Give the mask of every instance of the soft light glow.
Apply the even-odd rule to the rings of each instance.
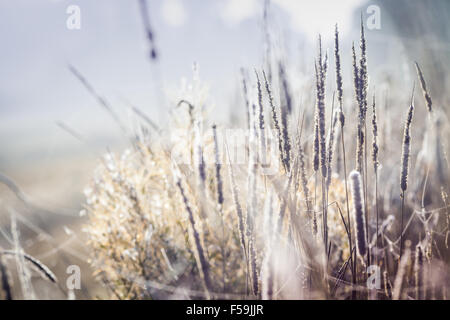
[[[340,31],[344,33],[349,30],[350,26],[352,13],[362,2],[361,0],[342,0],[338,1],[320,0],[309,1],[289,0],[271,0],[271,6],[275,9],[280,9],[290,17],[290,27],[295,31],[302,33],[311,40],[315,40],[319,33],[324,34],[328,34],[334,30],[335,23],[338,23]],[[222,17],[227,24],[231,25],[235,25],[247,19],[260,16],[262,13],[261,2],[254,0],[228,0],[223,8]]]
[[[187,18],[187,14],[182,1],[178,0],[165,0],[162,5],[162,16],[165,22],[170,26],[177,27],[182,26],[186,22]]]
[[[220,9],[223,10],[221,14],[223,19],[227,24],[232,25],[236,25],[242,21],[252,17],[259,13],[258,7],[259,3],[255,0],[228,0],[224,7]]]
[[[315,39],[319,33],[324,34],[329,34],[330,30],[334,30],[335,23],[338,23],[340,31],[344,33],[350,28],[352,11],[356,8],[358,4],[361,4],[361,0],[347,0],[333,1],[321,0],[307,1],[285,0],[272,0],[274,4],[285,10],[291,16],[291,25],[293,29],[303,33],[310,39]]]

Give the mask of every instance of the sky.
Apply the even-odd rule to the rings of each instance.
[[[32,149],[73,147],[74,143],[54,122],[62,121],[90,139],[109,136],[119,133],[114,124],[69,71],[68,64],[75,66],[91,83],[100,94],[108,99],[118,111],[127,114],[127,104],[137,105],[157,121],[163,118],[167,105],[160,96],[178,91],[183,79],[192,79],[192,63],[198,63],[201,79],[208,84],[213,103],[221,113],[238,89],[239,70],[243,66],[253,68],[261,65],[263,42],[261,23],[263,0],[148,0],[150,21],[154,30],[156,46],[160,59],[156,65],[148,60],[148,47],[137,0],[16,0],[0,2],[0,38],[2,42],[0,54],[0,131],[4,148],[0,155],[0,162],[18,150],[29,152],[16,154],[22,156],[31,155]],[[348,30],[353,10],[360,0],[327,1],[321,0],[312,1],[274,0],[270,4],[279,33],[292,35],[298,40],[314,42],[318,32],[332,33],[334,23],[339,22],[342,34]],[[80,8],[80,30],[67,29],[67,8],[73,4]]]

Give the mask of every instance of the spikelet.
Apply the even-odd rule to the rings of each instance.
[[[360,69],[359,67],[360,74],[359,78],[360,84],[360,96],[361,98],[360,103],[360,107],[362,111],[363,123],[364,123],[366,115],[368,102],[367,101],[368,78],[367,65],[367,56],[366,43],[363,20],[361,14],[361,23],[360,46],[361,53],[360,62]]]
[[[289,139],[288,116],[292,112],[291,99],[287,85],[286,77],[283,65],[280,61],[279,66],[280,80],[282,84],[282,87],[284,94],[283,96],[284,100],[280,107],[281,129],[282,133],[283,147],[283,163],[288,173],[290,170],[291,148],[290,137]]]
[[[258,101],[258,124],[260,143],[260,155],[261,159],[260,160],[264,166],[266,163],[266,146],[265,127],[264,110],[262,96],[263,98],[261,82],[257,71],[255,70],[256,77],[257,81]]]
[[[283,92],[284,103],[287,109],[287,113],[290,114],[292,111],[292,101],[289,88],[285,70],[283,63],[280,60],[279,65],[279,75],[281,86],[281,88]]]
[[[328,137],[327,170],[326,184],[327,188],[329,188],[331,181],[332,165],[334,149],[335,149],[335,141],[336,127],[338,119],[337,114],[334,110],[334,98],[335,94],[333,92],[333,100],[332,115],[331,126],[330,131]]]
[[[351,182],[351,190],[353,205],[353,213],[355,229],[357,249],[358,254],[362,259],[365,255],[367,250],[366,235],[365,219],[364,206],[364,202],[362,190],[361,174],[355,170],[351,172],[349,177]]]
[[[269,82],[268,81],[265,73],[263,70],[263,75],[265,83],[265,87],[269,98],[270,107],[271,105],[272,118],[274,125],[275,128],[277,132],[278,144],[278,146],[280,158],[283,164],[285,164],[284,154],[283,149],[283,144],[281,128],[280,127],[276,110],[272,93]]]
[[[416,69],[421,86],[423,93],[427,106],[428,112],[431,114],[433,110],[432,107],[432,100],[427,88],[425,79],[418,63],[416,61],[415,63]]]
[[[250,105],[248,95],[248,91],[246,79],[245,70],[244,68],[241,68],[242,87],[243,91],[243,95],[245,103],[246,110],[247,128],[248,130],[250,127]]]
[[[236,212],[237,218],[239,238],[241,247],[245,255],[247,254],[246,245],[246,238],[245,231],[247,227],[246,226],[244,218],[243,213],[242,207],[239,200],[239,191],[235,179],[232,166],[228,148],[228,145],[226,145],[228,164],[228,168],[231,190],[234,204]]]
[[[197,169],[198,177],[198,181],[199,187],[202,193],[205,189],[206,177],[206,171],[204,157],[202,133],[202,126],[200,121],[197,121],[197,123],[195,129],[195,153],[196,157],[195,158],[195,162]]]
[[[360,45],[361,55],[359,63],[360,65],[358,70],[359,74],[357,80],[359,99],[358,98],[359,106],[359,118],[357,134],[357,170],[362,172],[363,151],[365,140],[365,124],[368,104],[367,99],[368,77],[367,67],[366,44],[364,29],[364,25],[362,19],[362,14],[361,16],[361,26]],[[353,49],[353,55],[355,60],[354,47]]]
[[[219,149],[216,125],[214,123],[213,127],[212,125],[214,142],[215,164],[216,173],[217,193],[217,200],[220,207],[224,206],[223,205],[224,200],[223,191],[223,182],[221,172],[221,164],[220,153]]]
[[[427,131],[430,129],[434,131],[434,142],[433,140],[435,154],[436,168],[437,176],[441,185],[446,185],[445,178],[447,176],[446,169],[444,163],[446,156],[442,143],[441,138],[441,121],[440,117],[435,117],[434,112],[432,105],[432,99],[429,92],[422,72],[417,62],[415,62],[416,69],[421,86],[423,94],[426,104],[428,112],[429,118],[434,126],[427,126]],[[426,139],[423,144],[427,143]]]
[[[299,161],[300,177],[301,181],[302,189],[305,199],[307,209],[307,213],[312,225],[312,231],[313,235],[317,235],[317,222],[314,210],[312,210],[312,205],[310,197],[310,193],[308,185],[308,181],[306,171],[305,154],[304,149],[301,143],[300,138],[298,142]]]
[[[249,135],[249,150],[248,173],[248,187],[247,194],[248,200],[247,204],[246,227],[246,238],[247,236],[250,264],[250,269],[252,284],[252,290],[254,295],[257,296],[259,291],[258,274],[256,256],[255,220],[257,213],[257,197],[256,193],[257,183],[257,157],[256,142],[257,136],[256,136],[255,113],[254,111],[251,118],[251,127]]]
[[[310,213],[311,208],[310,207],[310,198],[309,193],[308,182],[306,173],[306,169],[305,156],[304,149],[300,141],[298,144],[299,159],[300,171],[300,176],[302,187],[303,192],[305,199],[308,213]]]
[[[360,96],[359,73],[359,68],[357,62],[355,47],[353,41],[352,44],[352,59],[353,77],[353,81],[355,92],[355,97],[357,101],[358,107],[360,104]]]
[[[324,63],[322,63],[322,49],[321,38],[319,34],[319,48],[318,57],[317,61],[315,65],[316,77],[316,124],[318,127],[319,144],[320,158],[320,164],[322,176],[327,177],[326,142],[325,117],[325,83],[327,67],[327,55],[326,55]]]
[[[314,129],[314,133],[313,152],[313,169],[316,173],[318,171],[319,167],[319,151],[320,147],[319,142],[319,132],[317,120],[317,116],[315,119]]]
[[[352,45],[353,70],[353,76],[355,91],[355,95],[357,102],[359,110],[357,129],[357,136],[356,159],[356,171],[362,172],[363,149],[364,145],[363,118],[362,95],[361,88],[360,69],[357,63],[355,49],[353,42]]]
[[[345,116],[343,112],[343,87],[341,69],[341,65],[339,49],[339,35],[338,26],[336,23],[335,30],[335,58],[336,80],[336,84],[338,96],[339,108],[339,119],[341,127],[342,128],[344,127],[345,123]]]
[[[407,190],[407,186],[409,170],[409,162],[411,150],[411,136],[410,129],[413,117],[414,111],[413,99],[412,97],[409,109],[407,118],[405,123],[404,130],[402,148],[401,176],[400,181],[400,187],[403,192]]]
[[[378,153],[379,149],[378,144],[378,129],[376,111],[376,105],[375,96],[373,96],[373,100],[372,109],[373,113],[372,120],[373,137],[372,148],[372,160],[374,168],[375,173],[377,173],[378,168],[379,164],[378,159]]]

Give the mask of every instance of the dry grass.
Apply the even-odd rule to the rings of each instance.
[[[370,49],[361,23],[359,55],[354,45],[351,54],[339,52],[339,32],[336,26],[334,55],[336,82],[329,89],[328,70],[333,67],[323,50],[320,36],[314,67],[315,92],[304,92],[316,106],[303,105],[297,110],[285,62],[267,54],[264,70],[257,70],[253,78],[244,73],[242,114],[247,114],[246,129],[237,134],[242,153],[236,154],[239,143],[225,135],[226,124],[213,125],[204,109],[205,95],[196,78],[191,92],[172,109],[170,126],[161,130],[149,124],[144,133],[132,138],[130,148],[119,155],[110,152],[100,159],[90,184],[85,190],[88,221],[85,226],[92,265],[98,280],[109,289],[112,299],[172,299],[179,298],[232,299],[447,299],[447,291],[450,286],[448,241],[450,229],[448,194],[449,170],[444,137],[449,130],[444,111],[432,102],[426,82],[426,71],[415,65],[424,96],[420,101],[397,92],[397,101],[404,101],[400,116],[388,114],[386,107],[374,102],[384,100],[369,88],[370,66],[368,59]],[[52,272],[46,266],[22,252],[15,223],[12,227],[14,251],[0,251],[0,269],[5,295],[10,296],[2,253],[16,257],[20,282],[24,292],[34,298],[27,261],[37,266],[48,280],[55,282]],[[77,70],[71,67],[72,71],[123,129],[120,118]],[[353,60],[352,90],[344,90],[340,59]],[[367,286],[369,266],[377,266],[383,276],[377,289]],[[369,92],[373,94],[372,121],[366,121]],[[150,24],[145,22],[154,61],[156,57]],[[428,122],[413,117],[414,108],[424,108],[419,114],[428,114]],[[330,92],[337,92],[337,107],[333,97],[330,104],[327,97]]]
[[[339,109],[332,113],[328,142],[325,121],[327,103],[325,98],[328,58],[323,59],[320,39],[318,56],[316,60],[317,104],[314,122],[291,131],[294,114],[287,106],[291,100],[283,65],[279,63],[281,105],[276,104],[271,84],[263,70],[265,93],[257,71],[255,96],[248,92],[248,79],[243,83],[248,118],[248,137],[245,141],[245,163],[235,164],[229,153],[230,140],[218,142],[217,133],[221,128],[214,125],[212,130],[202,130],[209,124],[199,103],[185,102],[188,112],[178,108],[173,120],[177,127],[185,128],[184,134],[166,144],[140,142],[135,149],[120,157],[109,155],[105,163],[99,167],[87,194],[90,222],[87,227],[98,275],[118,298],[172,298],[176,297],[285,299],[290,298],[388,299],[417,298],[446,298],[449,274],[436,271],[448,264],[448,208],[444,198],[435,195],[446,191],[446,186],[428,177],[428,183],[423,186],[423,197],[432,199],[418,211],[414,195],[407,195],[406,181],[410,165],[410,157],[417,155],[418,142],[413,143],[411,139],[415,124],[412,117],[413,101],[407,117],[403,142],[387,137],[379,139],[378,126],[385,128],[385,122],[393,120],[385,114],[375,112],[375,94],[373,99],[372,150],[368,151],[366,115],[367,111],[368,80],[366,43],[363,27],[361,33],[361,56],[359,62],[354,49],[355,102],[359,109],[354,133],[351,121],[345,122],[338,33],[336,28],[335,50]],[[339,162],[345,156],[352,159],[351,153],[346,154],[345,143],[356,147],[355,170],[351,175],[353,200],[349,200],[345,173],[351,169],[346,161],[333,171],[333,153],[335,148]],[[370,291],[366,284],[368,265],[377,265],[384,276],[381,287]],[[385,148],[397,148],[404,150],[395,163],[403,162],[400,167],[393,165],[378,173],[380,165],[390,166],[391,156],[381,152],[380,143]],[[314,157],[304,153],[310,141],[302,141],[301,132],[308,131],[316,133]],[[176,163],[170,151],[181,145],[184,154],[193,165]],[[374,175],[377,180],[387,174],[401,176],[401,183],[389,182],[380,186],[371,182]],[[270,159],[270,164],[281,163],[276,172],[266,175],[267,164],[260,159]],[[419,74],[427,105],[430,100],[421,70]],[[332,146],[335,134],[340,134],[342,147]],[[445,154],[436,152],[434,156],[444,163],[439,170],[444,170]],[[424,127],[433,134],[437,134],[432,122]],[[408,239],[408,247],[402,258],[403,239]],[[397,197],[387,197],[391,187],[397,190]],[[411,256],[411,241],[416,249],[416,262]],[[321,179],[311,179],[313,172],[320,170]],[[335,133],[338,116],[341,131]],[[309,167],[304,158],[315,159]],[[372,159],[373,165],[368,167],[367,158]],[[291,148],[295,139],[297,148]]]
[[[338,108],[330,110],[326,97],[328,58],[323,56],[321,41],[316,62],[316,110],[302,109],[311,120],[296,129],[288,80],[282,63],[277,63],[281,104],[277,105],[273,85],[262,70],[264,84],[256,71],[254,95],[249,88],[249,79],[244,77],[244,98],[248,121],[248,135],[244,140],[245,163],[236,164],[229,150],[236,147],[230,139],[218,140],[220,126],[204,129],[210,125],[199,100],[195,103],[184,101],[173,115],[174,126],[166,130],[168,135],[176,128],[184,128],[183,134],[169,142],[161,143],[138,141],[134,149],[120,156],[108,155],[98,169],[86,194],[90,221],[87,228],[97,274],[117,298],[175,298],[352,299],[446,299],[449,285],[448,265],[449,261],[447,185],[448,163],[445,157],[442,136],[444,125],[431,122],[418,124],[412,117],[414,99],[404,108],[405,124],[403,143],[397,138],[402,132],[398,126],[384,133],[388,122],[397,121],[381,110],[377,111],[373,92],[372,121],[367,124],[368,84],[367,42],[361,25],[360,59],[353,46],[354,92],[358,115],[343,115],[352,108],[345,108],[337,27],[335,34],[335,59]],[[427,131],[436,151],[426,163],[413,160],[419,154],[420,142],[411,139],[417,126]],[[377,265],[383,278],[379,288],[369,290],[367,268]],[[431,113],[431,100],[421,69],[416,65],[425,100],[419,102]],[[409,178],[411,162],[417,167],[426,165],[426,182],[418,183],[422,177]],[[171,152],[179,146],[189,163],[178,163]],[[350,175],[351,193],[347,188],[347,172],[351,171],[353,164],[355,169]],[[267,173],[268,164],[280,164],[275,172]],[[383,150],[403,150],[403,154],[388,154]],[[379,187],[377,182],[390,176],[401,178],[385,180]],[[331,119],[328,134],[326,123],[327,111]],[[368,132],[372,132],[373,140],[368,149]],[[407,189],[407,179],[413,181],[413,187]],[[345,150],[357,150],[355,157]],[[305,133],[316,139],[304,139]]]

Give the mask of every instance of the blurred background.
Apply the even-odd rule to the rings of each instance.
[[[214,117],[223,122],[245,121],[240,84],[240,68],[261,68],[265,43],[263,0],[148,0],[147,12],[154,37],[155,59],[151,59],[139,1],[123,0],[5,0],[0,2],[0,172],[4,175],[0,187],[0,246],[9,248],[10,228],[9,213],[18,215],[24,249],[43,261],[64,280],[67,265],[78,264],[82,269],[83,290],[76,294],[80,298],[102,297],[104,292],[94,281],[87,263],[88,255],[83,242],[82,223],[83,188],[87,185],[100,156],[108,150],[122,151],[127,142],[117,125],[67,67],[71,64],[90,82],[98,94],[107,99],[126,126],[132,127],[135,121],[130,106],[137,106],[156,123],[163,125],[183,85],[183,79],[191,79],[193,62],[198,65],[201,79],[209,86],[209,103],[214,109]],[[351,83],[351,41],[358,41],[360,16],[365,21],[376,17],[377,26],[366,29],[369,49],[368,65],[372,83],[382,84],[376,90],[385,90],[392,82],[402,89],[409,91],[415,78],[414,61],[419,61],[423,70],[427,70],[427,80],[434,103],[445,106],[448,101],[446,75],[450,61],[450,2],[445,0],[427,0],[367,1],[357,0],[323,1],[271,0],[269,4],[267,20],[275,48],[281,48],[289,65],[288,76],[300,84],[312,85],[313,62],[318,33],[322,34],[325,48],[332,54],[335,22],[339,25],[343,54],[344,83]],[[80,29],[69,29],[66,22],[72,15],[66,10],[75,4],[80,10]],[[29,203],[24,204],[13,191],[5,186],[5,181],[18,186]],[[49,287],[48,298],[60,296],[60,292]]]

